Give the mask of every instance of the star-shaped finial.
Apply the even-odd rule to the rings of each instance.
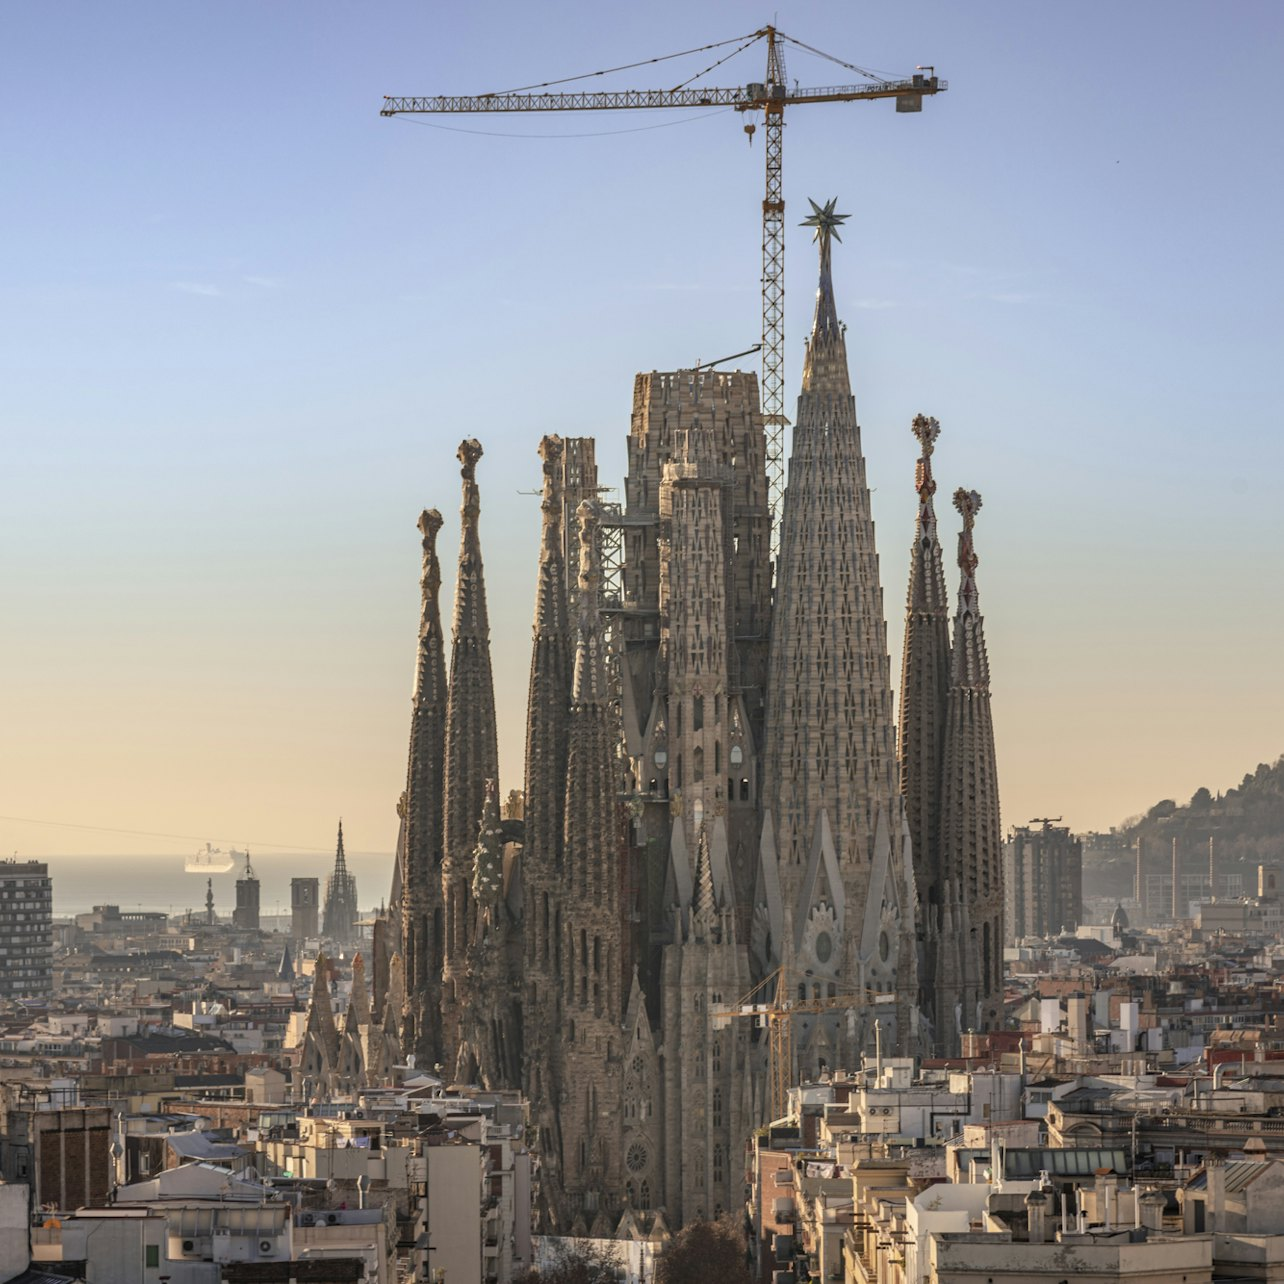
[[[799,226],[809,226],[815,229],[813,240],[818,240],[824,235],[831,235],[841,243],[841,237],[838,232],[838,228],[850,215],[835,213],[837,198],[832,198],[822,206],[809,199],[813,212]]]

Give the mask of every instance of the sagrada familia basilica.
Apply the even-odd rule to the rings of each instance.
[[[936,420],[918,416],[917,502],[897,728],[868,482],[830,266],[838,223],[832,201],[809,218],[819,246],[819,287],[796,415],[774,576],[764,423],[754,374],[701,369],[636,376],[623,504],[601,505],[593,439],[542,439],[542,502],[523,789],[501,797],[477,477],[482,445],[462,442],[462,528],[449,648],[440,611],[439,512],[423,513],[422,610],[392,909],[376,929],[373,1009],[362,984],[361,1011],[386,1014],[369,1053],[383,1063],[396,1053],[464,1081],[522,1090],[530,1105],[544,1224],[559,1233],[611,1234],[624,1211],[662,1209],[670,1226],[741,1204],[743,1142],[770,1114],[772,1073],[796,1079],[858,1064],[864,1052],[954,1052],[963,1034],[1000,1023],[1003,937],[999,809],[986,652],[972,539],[981,496],[957,490],[959,591],[952,624],[934,503]],[[315,1074],[352,1066],[360,1051],[325,1007],[312,1042]],[[757,1005],[789,1023],[789,1039],[777,1044],[743,1008]],[[783,1046],[791,1064],[768,1064]]]

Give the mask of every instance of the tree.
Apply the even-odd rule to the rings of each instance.
[[[623,1269],[618,1251],[610,1243],[590,1240],[565,1239],[553,1242],[555,1246],[552,1251],[553,1263],[544,1270],[532,1268],[513,1277],[513,1284],[618,1284]]]
[[[659,1261],[656,1273],[656,1284],[751,1284],[752,1279],[746,1260],[746,1246],[740,1230],[730,1218],[724,1217],[716,1221],[697,1221],[689,1223],[674,1237]]]

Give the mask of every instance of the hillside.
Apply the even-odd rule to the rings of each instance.
[[[1219,863],[1241,862],[1246,865],[1284,862],[1284,756],[1271,765],[1264,763],[1244,776],[1239,786],[1217,794],[1202,786],[1184,806],[1171,799],[1158,802],[1143,816],[1132,818],[1119,827],[1120,836],[1131,848],[1138,837],[1168,842],[1176,835],[1183,848],[1195,844],[1206,845],[1210,835],[1214,839]]]
[[[1128,819],[1110,833],[1085,836],[1084,895],[1089,899],[1123,900],[1132,898],[1136,866],[1135,853],[1139,836],[1151,854],[1166,851],[1176,836],[1185,868],[1204,861],[1209,838],[1213,837],[1218,868],[1222,874],[1240,873],[1245,892],[1255,891],[1257,864],[1284,864],[1284,756],[1271,765],[1261,763],[1254,772],[1246,774],[1238,786],[1216,794],[1202,787],[1183,806],[1171,799],[1159,801],[1143,815]]]

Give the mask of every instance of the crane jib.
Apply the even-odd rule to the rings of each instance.
[[[743,111],[793,104],[868,99],[937,93],[948,89],[948,82],[935,77],[916,76],[902,80],[838,86],[803,88],[758,83],[730,88],[704,88],[575,93],[414,96],[387,96],[380,114],[388,116],[405,113],[449,113],[524,112],[694,108],[725,106]]]
[[[513,91],[478,95],[386,96],[381,114],[388,117],[406,114],[530,113],[632,109],[717,109],[763,113],[765,189],[762,205],[762,321],[760,403],[766,434],[766,464],[773,564],[778,558],[780,522],[784,491],[785,457],[784,317],[785,204],[783,186],[783,127],[785,106],[892,98],[898,113],[920,113],[924,97],[948,90],[948,82],[936,76],[934,66],[920,65],[910,77],[885,80],[786,36],[769,26],[753,34],[749,44],[765,36],[768,50],[763,79],[731,88],[715,88],[682,84],[673,88],[608,92],[548,92],[550,86],[585,79],[579,76]],[[789,41],[867,78],[863,83],[805,88],[789,84],[782,53],[781,40]],[[751,142],[758,126],[751,121],[743,127]],[[776,1026],[776,1037],[787,1037],[787,1022]],[[704,76],[725,61],[725,57],[698,74]],[[621,72],[643,63],[610,69]]]

